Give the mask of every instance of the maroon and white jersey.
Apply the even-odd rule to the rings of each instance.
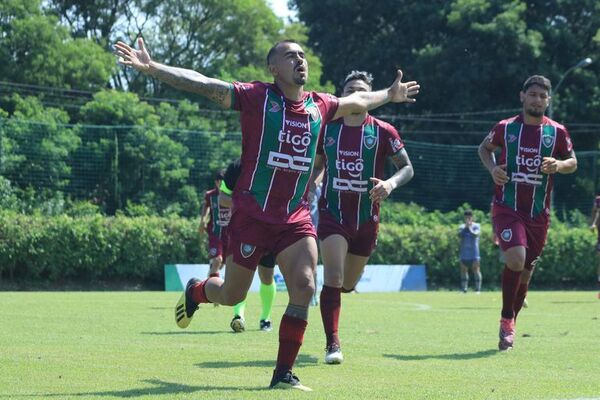
[[[496,185],[494,200],[495,204],[499,204],[529,215],[534,218],[542,214],[549,215],[550,199],[553,186],[553,176],[541,172],[541,165],[544,157],[553,157],[559,159],[568,158],[573,148],[568,131],[564,126],[546,117],[540,125],[528,125],[523,122],[522,114],[502,121],[495,125],[489,134],[490,142],[502,148],[497,164],[506,164],[506,172],[510,180],[504,185]]]
[[[342,118],[327,124],[324,132],[319,142],[317,153],[324,155],[325,174],[323,180],[324,184],[319,206],[320,209],[327,209],[336,219],[339,223],[348,227],[353,230],[358,228],[361,224],[367,221],[378,222],[379,214],[379,204],[372,202],[369,197],[369,191],[374,185],[370,178],[374,177],[384,179],[385,159],[401,150],[405,146],[394,126],[368,115],[361,126],[351,126],[345,125]]]
[[[331,95],[312,92],[305,92],[303,99],[299,101],[287,100],[276,85],[262,82],[242,83],[234,82],[233,86],[234,100],[233,108],[241,112],[242,145],[241,172],[233,194],[235,209],[243,209],[246,214],[265,222],[274,223],[294,222],[298,210],[303,208],[308,209],[307,195],[309,178],[313,167],[318,138],[323,126],[332,119],[337,110],[338,99]]]
[[[224,227],[228,226],[231,215],[231,209],[228,207],[224,207],[219,204],[219,190],[215,188],[206,192],[204,210],[210,207],[210,218],[207,227],[207,232],[211,235],[220,236]]]

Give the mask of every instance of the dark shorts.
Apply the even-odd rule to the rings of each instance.
[[[265,255],[259,260],[258,264],[266,268],[270,268],[270,269],[274,268],[276,263],[275,258],[272,254],[268,253],[270,254]]]
[[[220,236],[211,234],[208,235],[208,255],[210,259],[220,256],[224,258],[227,253],[228,239],[228,234],[227,229],[222,229]]]
[[[526,248],[525,268],[531,270],[538,258],[541,254],[547,238],[547,234],[549,226],[549,218],[542,216],[532,219],[514,211],[503,207],[495,207],[494,212],[493,221],[495,230],[500,240],[499,244],[502,250],[505,251],[513,247],[522,246]]]
[[[239,209],[234,211],[228,227],[229,233],[229,242],[228,255],[231,254],[235,263],[251,270],[256,270],[258,264],[263,260],[263,256],[270,255],[274,261],[278,253],[305,237],[312,237],[316,239],[316,233],[310,217],[310,213],[306,209],[306,216],[302,215],[296,222],[276,224],[264,222],[248,215]]]
[[[351,229],[339,223],[329,211],[320,211],[319,217],[318,234],[319,240],[324,241],[329,235],[338,234],[344,237],[348,243],[348,253],[364,257],[369,257],[377,246],[378,223],[371,221],[366,222],[360,225],[358,229]]]
[[[460,262],[461,263],[468,267],[472,267],[475,262],[479,262],[480,260],[480,258],[475,258],[477,259],[471,259],[465,260],[467,259],[461,259]]]

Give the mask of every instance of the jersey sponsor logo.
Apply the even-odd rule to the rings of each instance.
[[[372,220],[373,218],[373,222],[378,223],[379,221],[379,217],[377,215],[373,215]]]
[[[273,151],[270,151],[268,160],[267,165],[278,168],[299,172],[307,172],[310,170],[311,162],[311,158],[300,156],[294,156],[286,154]]]
[[[358,159],[355,161],[346,161],[343,159],[336,159],[336,169],[338,170],[347,171],[349,175],[355,178],[360,178],[361,174],[364,169],[364,163],[363,159]]]
[[[209,254],[211,258],[216,256],[217,254],[217,248],[216,248],[213,247],[209,249]]]
[[[333,189],[339,191],[350,192],[363,193],[367,192],[368,181],[364,180],[357,180],[345,179],[334,177],[333,182]]]
[[[307,122],[304,122],[292,120],[286,120],[285,123],[286,126],[291,127],[301,128],[306,130],[309,129],[308,124]]]
[[[542,163],[542,159],[540,155],[536,155],[535,157],[531,158],[526,157],[523,155],[520,155],[516,156],[516,162],[517,166],[522,167],[520,166],[526,167],[527,171],[532,172],[537,172]]]
[[[240,251],[241,255],[245,258],[250,258],[248,257],[252,256],[256,249],[256,246],[248,244],[241,243],[240,246]]]
[[[538,153],[538,149],[536,148],[532,148],[520,146],[522,147],[519,148],[520,152],[532,154],[536,154]]]
[[[360,153],[357,151],[351,151],[343,150],[339,150],[339,155],[343,156],[356,157],[360,156]]]
[[[278,137],[279,142],[288,144],[292,144],[293,150],[297,153],[304,153],[309,145],[311,144],[312,138],[312,133],[308,131],[303,132],[301,135],[296,135],[289,132],[280,131]]]
[[[543,145],[548,148],[552,147],[552,146],[554,143],[554,136],[546,135],[544,137],[543,135],[542,141]]]
[[[501,234],[501,238],[506,242],[508,242],[512,239],[513,233],[512,234],[512,229],[508,228],[510,229],[504,229]]]
[[[269,112],[278,112],[282,109],[279,103],[273,100],[270,100],[270,105]]]
[[[402,142],[397,138],[393,139],[393,141],[390,137],[389,141],[392,148],[392,151],[395,153],[399,151],[402,147]]]
[[[225,209],[219,209],[219,212],[217,224],[221,226],[228,226],[229,220],[230,222],[231,213],[231,209],[227,208]]]
[[[336,142],[334,138],[332,137],[328,137],[326,143],[325,142],[325,147],[329,147],[333,146]]]
[[[371,149],[375,146],[376,142],[376,137],[372,136],[365,136],[363,140],[364,144],[367,149]]]
[[[513,172],[511,179],[513,182],[536,186],[541,186],[542,184],[543,175],[539,174],[518,172]]]

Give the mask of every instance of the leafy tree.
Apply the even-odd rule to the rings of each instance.
[[[68,120],[68,116],[64,111],[54,108],[44,108],[38,99],[31,97],[23,98],[15,94],[12,99],[14,103],[14,112],[12,118],[3,120],[2,139],[2,164],[0,172],[7,177],[16,186],[22,189],[28,187],[40,187],[55,190],[62,190],[69,182],[71,174],[71,168],[68,162],[70,156],[79,145],[80,141],[76,134],[69,128],[64,125]]]

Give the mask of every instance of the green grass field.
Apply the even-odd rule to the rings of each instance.
[[[180,294],[156,292],[4,292],[0,296],[0,398],[35,399],[139,398],[144,399],[294,399],[555,399],[600,398],[600,303],[595,292],[533,292],[529,294],[530,307],[521,313],[517,327],[517,340],[513,352],[501,354],[496,351],[500,301],[500,292],[462,295],[457,292],[433,292],[381,294],[352,294],[343,296],[341,328],[342,346],[346,360],[343,365],[331,366],[323,364],[324,337],[318,308],[311,308],[309,325],[295,371],[304,383],[315,390],[311,393],[267,390],[276,355],[278,323],[287,299],[286,293],[279,293],[274,311],[275,331],[267,334],[258,330],[259,300],[256,294],[249,295],[247,314],[249,330],[240,335],[229,332],[230,308],[203,306],[188,329],[181,330],[175,326],[171,310]]]

